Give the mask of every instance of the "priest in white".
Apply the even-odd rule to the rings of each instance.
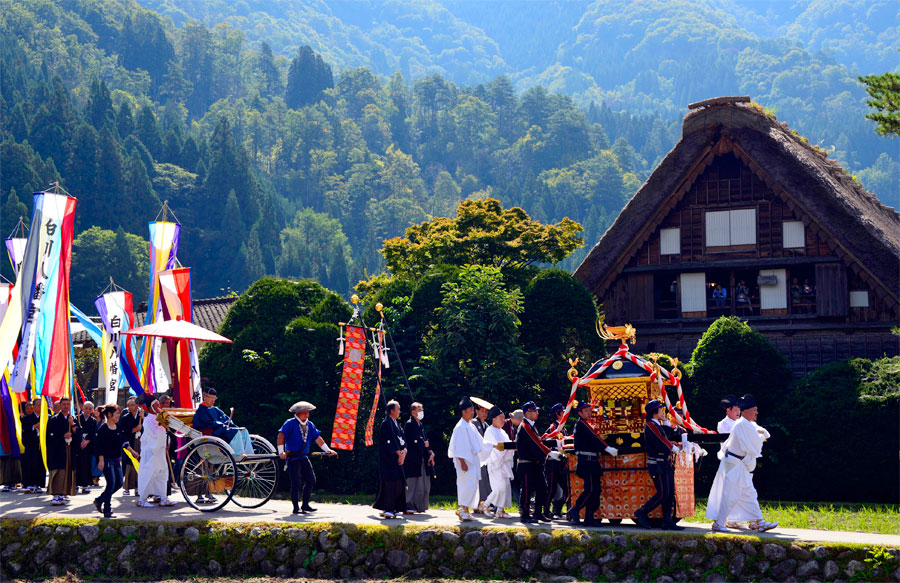
[[[448,449],[448,455],[453,461],[457,476],[458,508],[456,512],[461,521],[472,520],[471,511],[473,507],[477,507],[479,500],[479,484],[481,461],[487,458],[490,451],[490,446],[484,443],[482,437],[470,422],[474,416],[474,405],[468,398],[464,398],[459,405],[461,418],[453,430]]]
[[[496,448],[497,444],[510,441],[510,437],[503,429],[505,422],[505,415],[498,407],[494,406],[489,410],[487,418],[490,424],[487,428],[483,438],[484,444],[492,448],[489,452],[488,457],[482,464],[486,465],[490,482],[491,490],[484,503],[485,513],[489,514],[488,508],[493,505],[495,509],[493,516],[497,518],[511,518],[505,509],[512,505],[512,494],[511,481],[513,477],[514,450],[500,450]]]
[[[768,522],[764,520],[758,501],[757,493],[753,485],[751,472],[755,469],[757,457],[760,457],[764,438],[755,422],[758,412],[753,395],[745,395],[740,402],[741,416],[735,423],[719,454],[720,464],[709,495],[706,516],[713,520],[712,530],[716,532],[727,532],[726,523],[748,522],[749,528],[761,532],[775,528],[777,523]]]
[[[150,500],[152,496],[160,499],[160,506],[173,506],[174,502],[169,500],[166,493],[169,476],[169,465],[167,457],[167,436],[166,429],[157,422],[157,415],[162,409],[158,401],[154,400],[151,404],[151,413],[146,416],[143,423],[143,432],[140,439],[141,447],[141,458],[138,471],[138,490],[141,494],[141,500],[137,501],[137,506],[152,506]]]

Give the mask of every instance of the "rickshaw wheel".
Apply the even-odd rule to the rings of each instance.
[[[277,459],[271,459],[251,460],[246,459],[236,464],[237,477],[232,497],[232,501],[239,506],[245,508],[256,508],[266,503],[272,496],[277,488],[278,474]],[[269,441],[258,435],[250,435],[254,454],[275,455],[275,448]]]
[[[185,501],[194,508],[203,512],[211,512],[222,509],[232,497],[237,476],[236,464],[233,455],[227,448],[216,442],[201,442],[190,447],[182,465],[180,476],[180,488]],[[205,497],[214,497],[215,502],[198,504],[197,500],[201,495]]]

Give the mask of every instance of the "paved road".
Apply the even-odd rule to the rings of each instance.
[[[172,508],[142,508],[134,505],[135,497],[123,497],[120,492],[114,497],[113,512],[121,519],[155,521],[175,521],[212,520],[224,522],[270,522],[284,524],[311,522],[324,522],[362,524],[404,524],[422,526],[455,526],[461,524],[452,511],[434,509],[427,514],[407,515],[404,520],[382,520],[371,506],[348,504],[316,504],[318,510],[313,515],[290,515],[291,505],[288,500],[271,500],[259,509],[244,509],[230,503],[217,512],[206,513],[195,510],[185,503],[179,494],[172,497],[179,503]],[[15,518],[59,517],[76,518],[95,518],[100,516],[94,509],[92,501],[96,493],[74,496],[71,503],[63,507],[49,507],[49,496],[18,493],[0,493],[0,516]],[[896,547],[900,548],[900,536],[854,532],[778,528],[767,533],[760,534],[745,530],[740,533],[787,541],[844,542]],[[482,517],[465,525],[471,527],[523,526],[517,519],[497,520]],[[682,523],[686,533],[709,534],[709,524]],[[561,522],[550,525],[530,526],[530,528],[555,529],[570,529],[567,524]],[[638,530],[629,521],[625,521],[617,530]],[[597,531],[609,531],[614,528],[604,523]]]

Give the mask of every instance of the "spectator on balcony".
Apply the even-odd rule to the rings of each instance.
[[[743,279],[738,282],[735,292],[735,296],[737,307],[740,310],[748,311],[751,309],[750,300],[750,293],[749,288]]]
[[[716,285],[716,286],[712,293],[712,297],[714,301],[714,306],[717,308],[722,308],[726,306],[726,302],[727,294],[726,290],[720,285]]]

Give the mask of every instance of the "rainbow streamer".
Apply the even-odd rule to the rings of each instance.
[[[184,340],[178,341],[166,339],[170,366],[173,368],[175,385],[173,393],[176,407],[197,409],[201,399],[200,373],[195,342]],[[190,268],[178,268],[160,272],[158,277],[161,293],[164,316],[166,320],[180,318],[192,323],[192,302]]]
[[[95,299],[95,306],[101,318],[103,325],[102,343],[100,343],[103,366],[100,370],[100,381],[99,386],[103,387],[106,403],[117,403],[118,390],[124,386],[125,378],[124,368],[131,367],[134,360],[132,355],[131,361],[123,352],[131,351],[133,344],[125,339],[130,338],[120,333],[133,327],[134,320],[132,294],[124,290],[109,292]],[[136,370],[132,368],[130,372],[136,378]]]
[[[148,325],[156,321],[162,316],[161,295],[159,285],[159,272],[171,269],[175,266],[180,230],[180,224],[167,222],[149,222],[150,240],[149,246],[150,264],[149,299],[147,315],[143,325]],[[141,341],[140,355],[141,365],[140,385],[149,393],[164,392],[168,387],[168,377],[162,366],[161,358],[161,343],[152,338],[143,337]]]

